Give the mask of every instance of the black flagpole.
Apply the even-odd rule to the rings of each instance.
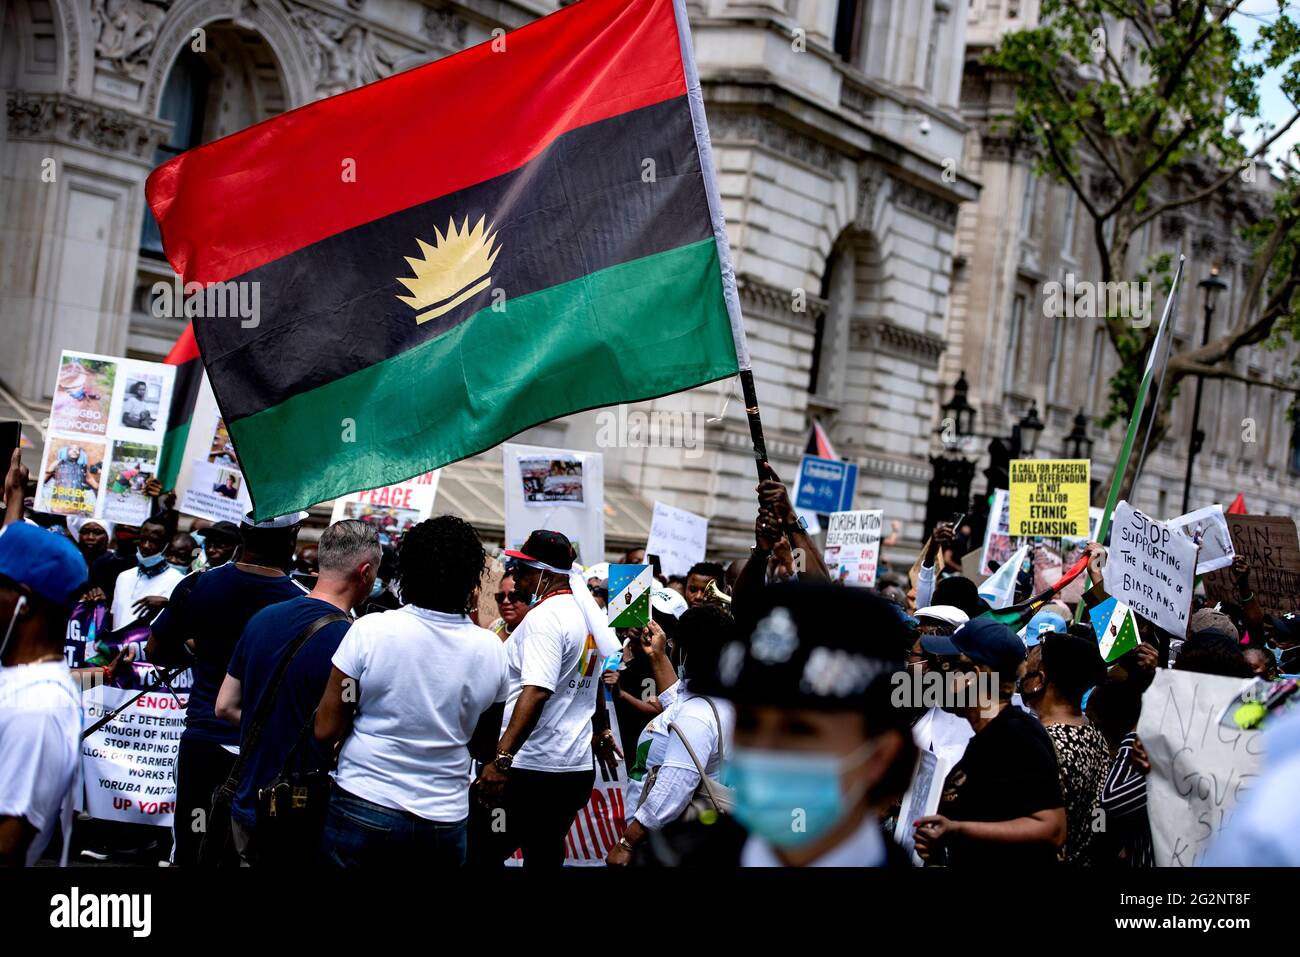
[[[742,369],[739,373],[744,403],[750,431],[758,477],[760,481],[775,477],[771,468],[767,463],[767,452],[752,369]]]

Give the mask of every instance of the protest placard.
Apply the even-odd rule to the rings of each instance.
[[[610,564],[608,568],[608,603],[606,608],[609,624],[615,628],[638,628],[648,626],[650,619],[650,596],[653,585],[652,566],[647,564]]]
[[[921,817],[935,814],[941,799],[944,781],[950,769],[947,762],[932,751],[920,749],[911,781],[901,803],[901,811],[895,826],[894,839],[901,849],[909,855],[915,865],[923,866],[924,862],[915,851],[915,821]]]
[[[438,484],[439,470],[435,470],[400,483],[353,493],[335,500],[330,524],[347,519],[363,521],[384,535],[400,536],[420,522],[432,516]]]
[[[983,575],[990,575],[1009,558],[1016,549],[1010,533],[1009,492],[1005,489],[996,489],[994,493],[985,533],[979,571]]]
[[[506,443],[502,446],[506,548],[519,548],[532,530],[547,529],[562,532],[570,539],[583,566],[604,560],[605,539],[603,483],[603,456],[599,453]]]
[[[1167,521],[1169,527],[1182,536],[1199,546],[1196,574],[1201,575],[1230,566],[1236,553],[1222,504],[1213,504]]]
[[[650,531],[646,546],[646,554],[658,556],[660,563],[660,569],[663,576],[686,575],[691,566],[704,559],[706,551],[708,524],[707,518],[660,502],[655,502]]]
[[[1108,593],[1131,607],[1134,613],[1178,637],[1183,637],[1186,633],[1194,584],[1197,548],[1191,541],[1131,506],[1124,500],[1116,506],[1111,532],[1111,544],[1105,569],[1105,586]]]
[[[198,392],[176,485],[179,511],[213,521],[230,521],[238,524],[251,506],[242,471],[231,440],[205,375]]]
[[[856,510],[836,512],[830,515],[825,543],[824,558],[833,580],[856,586],[875,587],[883,520],[883,510]]]
[[[66,351],[61,356],[43,455],[38,474],[36,510],[72,516],[88,516],[137,525],[151,513],[145,486],[156,473],[176,371],[172,366],[139,360]]]
[[[1239,799],[1251,788],[1260,766],[1261,732],[1222,727],[1216,720],[1224,707],[1251,680],[1157,668],[1153,682],[1144,694],[1137,731],[1152,766],[1146,776],[1147,816],[1150,821],[1156,866],[1192,867],[1199,863],[1214,839],[1226,826]]]
[[[1090,463],[1088,459],[1064,460],[1021,459],[1010,462],[1009,515],[1010,534],[1014,536],[1036,536],[1052,538],[1083,537],[1089,535]]]
[[[1291,517],[1260,515],[1234,515],[1226,516],[1235,554],[1245,559],[1250,568],[1249,585],[1266,614],[1281,615],[1300,609],[1300,548],[1298,544],[1296,523]],[[1205,576],[1206,593],[1210,600],[1238,603],[1239,597],[1230,569],[1225,568]]]
[[[83,809],[93,818],[163,826],[171,825],[175,806],[174,767],[181,733],[184,729],[188,694],[175,695],[162,688],[145,692],[112,721],[82,741]],[[83,692],[84,725],[88,727],[139,692],[101,685]]]

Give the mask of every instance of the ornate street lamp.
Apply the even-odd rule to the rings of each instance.
[[[1029,410],[1026,414],[1013,428],[1012,442],[1013,450],[1013,458],[1026,457],[1032,457],[1036,450],[1038,439],[1045,427],[1043,422],[1039,419],[1036,402],[1032,402]]]
[[[968,403],[968,383],[963,370],[954,386],[952,399],[941,406],[944,420],[953,420],[956,438],[961,439],[974,435],[973,426],[976,409]]]
[[[1069,459],[1090,459],[1094,442],[1087,434],[1087,428],[1088,420],[1081,408],[1073,423],[1073,430],[1065,437],[1065,457]]]

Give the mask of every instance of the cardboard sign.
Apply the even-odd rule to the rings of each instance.
[[[99,518],[138,526],[150,514],[152,504],[143,489],[156,473],[174,384],[175,366],[132,359],[66,351],[61,356],[40,468],[34,469],[37,479],[36,510],[58,514]]]
[[[875,587],[881,541],[883,517],[883,510],[857,510],[832,513],[829,520],[824,551],[824,559],[833,579],[846,584],[864,587]]]
[[[1111,545],[1104,571],[1106,591],[1139,615],[1177,637],[1182,637],[1186,634],[1194,583],[1197,548],[1188,539],[1129,505],[1125,500],[1116,506],[1111,532]]]
[[[180,737],[185,725],[186,694],[174,695],[164,688],[146,692],[103,728],[82,741],[82,770],[84,785],[84,810],[95,818],[161,826],[171,826],[176,798],[174,767]],[[84,725],[88,727],[138,692],[101,685],[83,693]]]
[[[1009,520],[1010,534],[1019,537],[1083,537],[1089,535],[1090,461],[1086,459],[1068,460],[1023,459],[1010,462],[1010,513]]]
[[[708,527],[708,518],[659,502],[655,502],[649,536],[645,548],[647,554],[659,557],[662,576],[686,575],[691,566],[705,559]]]
[[[830,514],[851,509],[856,485],[858,468],[855,464],[813,456],[805,455],[801,460],[796,486],[794,506],[798,509],[818,514]]]
[[[533,530],[542,529],[558,531],[567,536],[577,553],[579,563],[585,566],[604,560],[605,542],[603,484],[603,455],[596,453],[507,443],[502,446],[506,548],[518,549]]]
[[[1232,540],[1235,554],[1244,558],[1250,565],[1250,586],[1266,614],[1281,615],[1300,609],[1300,548],[1297,541],[1297,529],[1293,518],[1281,516],[1253,515],[1227,515],[1226,519]],[[1210,600],[1237,603],[1239,599],[1230,569],[1222,569],[1204,577],[1206,592]]]
[[[210,384],[204,374],[198,393],[176,484],[179,511],[213,521],[230,521],[238,524],[252,505],[235,450],[216,403]]]
[[[1146,777],[1147,813],[1151,827],[1156,867],[1190,867],[1198,864],[1213,841],[1229,821],[1235,806],[1254,783],[1261,761],[1261,732],[1235,730],[1218,725],[1218,715],[1249,680],[1158,668],[1153,682],[1144,694],[1137,731],[1152,765]]]
[[[416,524],[432,516],[438,484],[439,471],[435,470],[397,484],[349,494],[335,500],[330,524],[346,519],[358,520],[373,526],[380,532],[390,536],[400,536]]]
[[[1172,519],[1168,523],[1176,532],[1199,546],[1196,574],[1201,575],[1223,568],[1230,567],[1235,556],[1235,550],[1225,514],[1220,504],[1214,504]]]
[[[1010,532],[1009,491],[1004,489],[998,489],[994,492],[984,539],[979,571],[981,575],[990,575],[1007,561],[1016,549]]]

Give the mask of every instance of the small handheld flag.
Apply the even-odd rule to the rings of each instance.
[[[1136,648],[1139,642],[1138,624],[1135,614],[1129,605],[1120,603],[1113,595],[1089,610],[1089,614],[1099,643],[1099,649],[1106,663],[1113,662],[1126,653]]]
[[[608,589],[609,595],[607,607],[610,626],[617,628],[634,628],[648,626],[650,618],[650,591],[653,585],[652,565],[627,565],[611,564],[609,568]]]

